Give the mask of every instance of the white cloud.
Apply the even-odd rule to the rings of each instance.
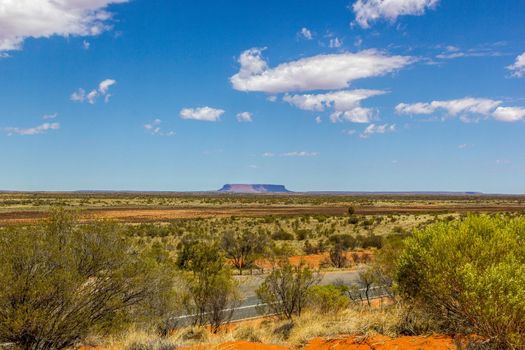
[[[427,115],[432,114],[439,110],[443,110],[447,116],[452,117],[459,116],[461,121],[466,122],[476,121],[480,118],[486,119],[491,117],[498,121],[513,122],[521,120],[525,117],[525,108],[517,107],[507,107],[499,106],[503,103],[502,101],[483,98],[478,98],[466,97],[461,99],[438,101],[433,101],[429,103],[417,103],[411,104],[401,103],[396,106],[396,112],[400,114]]]
[[[385,91],[377,90],[358,89],[354,90],[350,90],[340,91],[323,94],[284,95],[283,100],[303,110],[314,111],[323,111],[329,108],[333,108],[336,111],[347,111],[359,106],[361,101],[370,97],[380,95],[385,93]]]
[[[519,121],[525,118],[525,108],[515,107],[498,107],[493,113],[494,120],[495,119],[501,121],[508,122],[512,122]]]
[[[180,118],[190,120],[209,121],[214,122],[220,120],[220,116],[224,114],[225,111],[221,109],[217,109],[205,106],[207,107],[193,108],[185,108],[180,111]]]
[[[104,95],[105,95],[108,93],[109,87],[110,87],[115,84],[116,84],[116,81],[112,79],[107,79],[100,82],[99,87],[99,92]]]
[[[332,109],[335,111],[331,114],[330,119],[333,123],[343,121],[347,121],[359,123],[368,123],[375,117],[377,113],[375,109],[364,108],[359,105],[361,101],[370,97],[380,95],[385,93],[385,91],[375,90],[358,89],[354,90],[339,91],[323,94],[284,95],[283,100],[301,109],[311,111],[323,111],[327,109]]]
[[[277,156],[282,157],[315,157],[319,155],[319,152],[298,151],[294,151],[290,152],[280,153],[278,154],[270,152],[266,152],[261,155],[264,157],[273,157]]]
[[[89,49],[91,45],[89,41],[85,40],[84,40],[82,44],[83,49],[88,50],[89,50]]]
[[[300,35],[307,40],[311,40],[313,39],[313,35],[311,31],[308,28],[304,27],[303,27],[300,32]]]
[[[489,99],[465,97],[465,98],[452,100],[438,101],[433,101],[429,103],[421,103],[409,104],[401,103],[396,106],[396,112],[404,114],[431,114],[440,109],[445,110],[449,116],[456,116],[459,114],[472,113],[488,115],[498,106],[503,102]]]
[[[253,120],[253,114],[249,112],[241,112],[236,115],[238,123],[239,122],[252,122]]]
[[[342,112],[335,112],[330,115],[330,119],[332,123],[335,123],[345,121],[356,123],[369,123],[377,118],[378,113],[376,109],[366,108],[361,107],[357,107],[350,110]]]
[[[162,122],[161,120],[157,118],[150,123],[144,125],[144,128],[146,132],[152,135],[165,136],[174,136],[176,133],[173,131],[163,132],[160,126]]]
[[[329,47],[332,48],[338,48],[342,46],[343,42],[339,38],[335,37],[336,38],[330,39],[329,43]]]
[[[319,116],[318,115],[315,119],[315,121],[317,124],[321,124],[322,122],[322,118]]]
[[[58,123],[44,123],[35,127],[29,128],[9,127],[5,129],[9,136],[14,135],[19,135],[26,136],[33,135],[42,134],[50,130],[56,130],[60,129],[60,124]]]
[[[116,84],[116,81],[112,79],[106,79],[99,83],[98,88],[92,90],[88,93],[82,88],[77,89],[77,91],[73,92],[70,97],[71,101],[80,103],[87,102],[94,105],[99,97],[103,97],[105,102],[109,102],[109,98],[112,96],[109,93],[109,89],[112,85]]]
[[[286,157],[314,157],[319,155],[319,153],[317,152],[298,151],[293,151],[293,152],[282,153],[281,156]]]
[[[525,76],[525,52],[524,52],[516,58],[515,62],[511,65],[507,66],[506,68],[511,71],[511,75],[515,77],[521,78],[521,77]]]
[[[381,125],[371,124],[359,135],[362,138],[367,138],[372,135],[375,134],[383,134],[393,132],[397,129],[395,124],[385,124]]]
[[[107,5],[127,2],[128,0],[10,0],[2,0],[0,4],[0,51],[19,50],[26,38],[47,38],[53,36],[94,36],[112,28],[108,22],[113,15],[106,10]]]
[[[427,9],[434,9],[440,0],[357,0],[352,7],[356,17],[356,22],[363,28],[370,28],[370,22],[373,22],[383,18],[388,20],[391,22],[395,22],[399,16],[408,15],[423,15]]]
[[[272,94],[296,91],[323,90],[347,88],[353,80],[384,75],[395,71],[413,62],[413,58],[406,56],[388,56],[376,50],[366,50],[355,53],[345,53],[313,56],[281,64],[271,69],[262,56],[263,49],[253,48],[242,53],[239,59],[240,67],[239,72],[230,78],[233,88],[240,91],[257,91]]]
[[[52,114],[48,114],[43,116],[42,119],[47,120],[55,119],[58,115],[58,113],[54,113]]]

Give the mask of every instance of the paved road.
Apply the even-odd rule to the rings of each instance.
[[[240,292],[243,297],[242,303],[237,307],[233,311],[232,321],[243,320],[259,316],[257,305],[258,306],[262,305],[256,294],[256,291],[263,281],[265,277],[264,275],[259,275],[257,276],[245,276],[239,277],[240,287]],[[359,280],[358,271],[354,270],[344,271],[327,272],[322,274],[321,285],[326,285],[338,283],[341,283],[348,286],[358,285]],[[185,315],[177,317],[174,321],[180,326],[191,324],[193,317],[192,315]],[[374,297],[375,296],[384,295],[383,291],[379,288],[375,288],[370,292],[370,296]],[[364,289],[361,292],[363,300],[365,298],[364,293]],[[225,311],[228,312],[233,310],[230,309]]]

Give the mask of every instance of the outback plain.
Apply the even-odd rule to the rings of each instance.
[[[19,301],[24,294],[23,283],[3,293],[4,300],[17,300],[25,305],[26,315],[14,313],[0,331],[19,333],[3,346],[20,343],[26,348],[45,349],[66,346],[133,350],[139,349],[415,349],[521,348],[522,332],[521,296],[516,303],[495,310],[502,318],[487,318],[483,310],[474,311],[469,303],[492,303],[494,283],[484,267],[472,270],[469,279],[457,271],[457,266],[471,266],[469,248],[487,259],[506,259],[510,248],[498,246],[485,232],[503,230],[518,243],[523,225],[521,216],[525,208],[525,197],[475,194],[388,194],[296,193],[276,194],[95,192],[87,193],[37,193],[12,192],[0,194],[0,230],[4,249],[36,240],[25,256],[3,257],[4,267],[21,278],[40,273],[40,267],[56,278],[36,280],[36,299],[43,301],[52,298],[60,301],[59,306]],[[106,281],[86,295],[78,291],[107,273],[111,269],[117,283]],[[444,242],[431,242],[436,232],[445,232]],[[60,328],[46,328],[53,317]],[[44,238],[40,240],[30,233],[40,231]],[[38,257],[39,248],[50,254]],[[75,265],[77,272],[63,274]],[[92,268],[86,276],[86,264]],[[502,298],[509,296],[499,289]],[[480,246],[480,239],[488,240]]]

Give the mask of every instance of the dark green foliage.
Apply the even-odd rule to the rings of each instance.
[[[329,237],[329,241],[333,244],[336,245],[340,245],[341,248],[345,250],[353,249],[356,247],[358,242],[354,236],[347,234],[334,234]]]
[[[271,238],[274,240],[294,240],[294,235],[290,233],[283,230],[280,230],[272,234]]]

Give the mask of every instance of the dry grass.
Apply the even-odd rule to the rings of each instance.
[[[228,342],[243,340],[268,344],[286,345],[295,348],[299,348],[305,345],[314,338],[321,337],[332,338],[349,335],[366,337],[379,334],[394,337],[399,336],[400,325],[403,321],[403,307],[398,305],[371,308],[364,306],[356,306],[333,315],[321,315],[312,311],[306,312],[292,321],[275,319],[262,319],[243,322],[231,325],[217,334],[211,334],[206,328],[190,327],[174,331],[169,337],[160,337],[154,333],[132,330],[120,337],[111,340],[106,346],[118,350],[169,350],[168,346],[192,346],[202,344],[212,346]]]

